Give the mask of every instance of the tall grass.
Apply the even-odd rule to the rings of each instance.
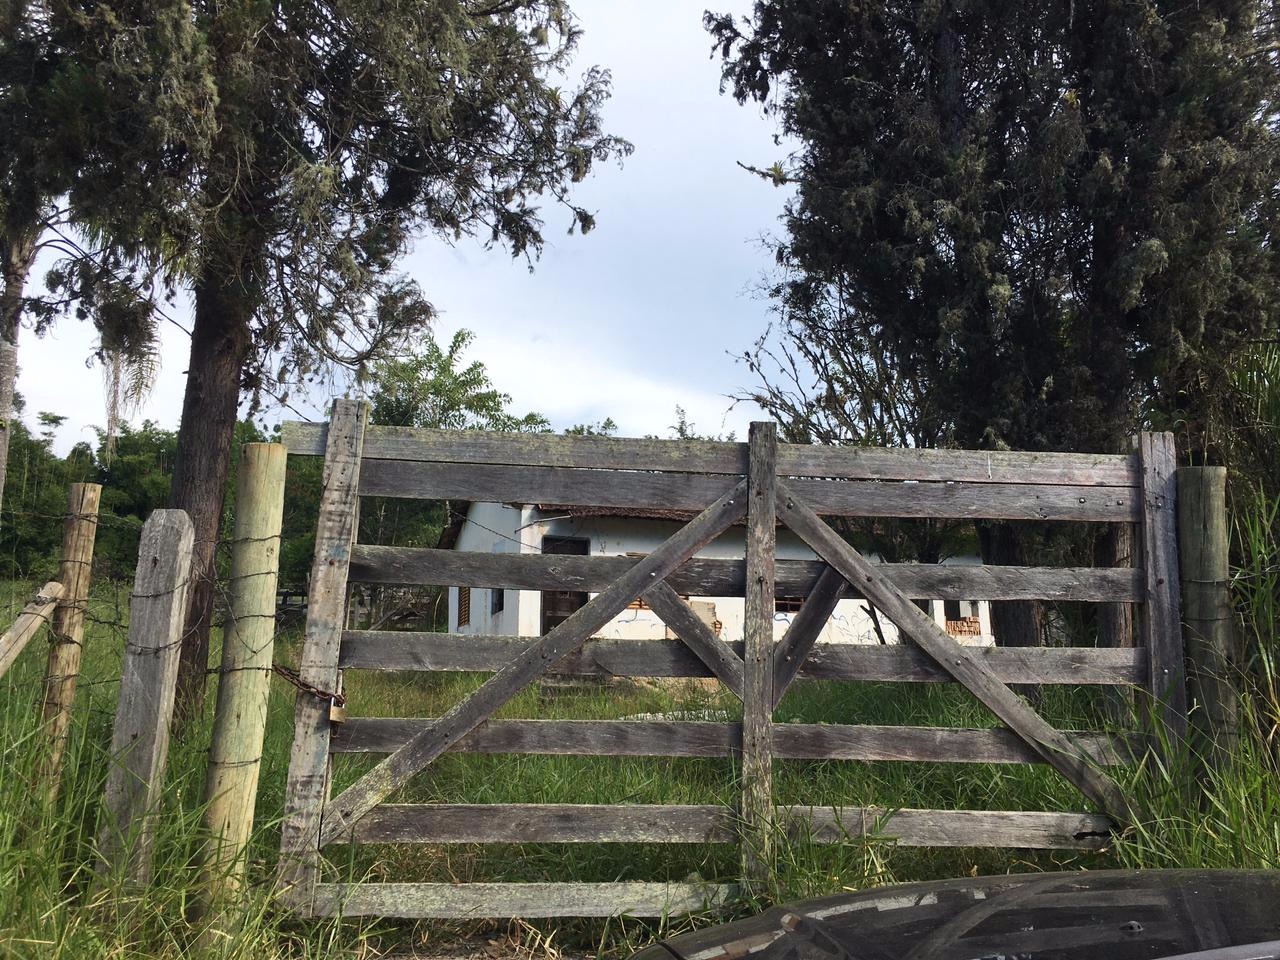
[[[1161,761],[1151,760],[1132,776],[1131,788],[1148,817],[1117,842],[1114,855],[1121,864],[1134,867],[1280,868],[1280,676],[1277,672],[1277,654],[1280,650],[1280,496],[1269,495],[1262,483],[1239,476],[1233,479],[1231,502],[1234,566],[1232,584],[1238,649],[1243,655],[1231,681],[1239,690],[1239,738],[1222,751],[1194,738],[1187,744],[1165,750]],[[1270,350],[1266,370],[1275,367],[1280,354]],[[1272,392],[1280,396],[1280,385],[1269,381]]]
[[[207,936],[189,918],[200,894],[198,865],[207,722],[174,743],[157,830],[155,883],[143,891],[130,889],[115,870],[99,870],[96,843],[125,617],[118,596],[106,589],[92,600],[85,661],[61,793],[52,801],[43,793],[36,770],[44,745],[36,713],[43,651],[30,649],[0,685],[0,958],[256,960],[377,957],[391,944],[437,944],[475,936],[502,941],[510,954],[554,955],[565,947],[616,957],[660,934],[719,919],[711,916],[659,921],[633,920],[487,923],[305,922],[272,908],[269,894],[292,730],[292,690],[279,683],[272,689],[248,892],[234,910],[244,922]],[[1277,762],[1276,626],[1280,619],[1280,504],[1261,491],[1237,489],[1233,504],[1238,569],[1233,580],[1245,647],[1242,735],[1236,748],[1208,769],[1188,748],[1172,749],[1127,774],[1127,784],[1148,816],[1103,853],[903,848],[889,840],[853,838],[842,844],[810,843],[804,836],[780,838],[776,882],[763,899],[745,908],[892,882],[1026,870],[1176,866],[1280,868],[1280,766]],[[739,772],[730,760],[446,755],[393,799],[420,802],[734,803]],[[331,851],[333,877],[449,882],[475,880],[734,880],[739,852],[729,845],[514,844],[339,847]],[[779,761],[774,774],[778,803],[1066,811],[1082,807],[1077,793],[1045,766]],[[996,721],[968,695],[948,684],[806,683],[794,686],[778,709],[779,721],[988,726]],[[686,711],[709,717],[737,718],[741,704],[713,685],[634,684],[545,685],[522,692],[500,716],[584,719]],[[355,715],[423,716],[441,713],[483,681],[481,675],[350,674],[348,692]],[[1047,689],[1037,708],[1060,727],[1097,727],[1112,706],[1086,690]],[[356,778],[373,760],[346,755],[335,762],[336,788]],[[0,619],[25,602],[31,585],[0,587]],[[296,654],[296,637],[279,643],[283,658]]]
[[[38,769],[47,744],[38,717],[44,650],[33,644],[0,684],[0,957],[48,960],[250,960],[355,956],[368,929],[333,925],[301,925],[271,911],[263,884],[257,884],[232,908],[244,923],[200,939],[198,926],[187,921],[200,892],[198,856],[203,839],[201,798],[207,742],[202,732],[208,725],[194,724],[192,736],[174,743],[165,791],[155,821],[154,883],[140,890],[125,882],[118,863],[103,864],[98,854],[101,801],[110,764],[108,754],[123,644],[123,623],[116,591],[100,590],[90,602],[85,661],[59,791],[51,798]],[[0,618],[26,601],[30,584],[7,584],[0,598]],[[258,862],[253,872],[260,877],[266,863]]]

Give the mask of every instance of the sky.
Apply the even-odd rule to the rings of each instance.
[[[546,247],[531,273],[525,261],[472,241],[419,240],[403,265],[441,313],[434,334],[443,343],[460,327],[477,335],[468,357],[485,363],[496,386],[511,395],[515,412],[542,412],[557,429],[612,417],[622,436],[668,435],[677,404],[700,433],[744,432],[761,411],[729,399],[752,381],[744,365],[735,360],[769,324],[768,306],[755,291],[772,260],[761,239],[777,233],[787,193],[737,167],[738,161],[766,168],[788,151],[774,142],[776,124],[753,105],[742,106],[719,90],[719,66],[701,22],[705,0],[574,0],[572,6],[584,30],[575,69],[599,63],[613,72],[613,96],[604,109],[606,129],[633,142],[636,151],[620,165],[602,164],[573,192],[573,200],[597,214],[597,228],[587,235],[567,235],[569,217],[552,203],[546,211]],[[104,423],[102,374],[87,365],[95,340],[90,326],[68,318],[42,339],[23,331],[18,386],[29,422],[43,409],[68,416],[55,441],[61,453],[80,440],[94,441],[93,426]],[[189,309],[180,301],[171,312],[177,324],[163,323],[162,366],[147,400],[135,418],[177,427],[189,349]],[[331,392],[292,399],[302,416],[321,420]],[[293,411],[269,408],[259,417],[267,423],[299,418]],[[747,11],[750,0],[720,0],[716,12]]]

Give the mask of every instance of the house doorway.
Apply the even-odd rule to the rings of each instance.
[[[550,590],[542,592],[541,632],[544,636],[553,628],[561,623],[587,603],[589,596],[587,592]],[[545,536],[542,541],[541,553],[546,554],[588,556],[590,551],[590,541],[584,538]]]

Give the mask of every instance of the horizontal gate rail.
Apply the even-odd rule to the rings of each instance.
[[[382,671],[486,672],[499,670],[533,641],[526,637],[425,633],[402,631],[349,631],[344,634],[339,663],[343,668]],[[1004,683],[1136,685],[1146,684],[1147,653],[1139,648],[1051,648],[973,647],[973,655],[988,665]],[[589,639],[580,650],[557,663],[551,674],[617,677],[711,677],[711,670],[691,651],[677,640]],[[798,677],[807,680],[914,682],[954,682],[953,678],[926,655],[908,645],[880,646],[823,643],[816,645],[800,666]],[[740,658],[743,643],[721,643]]]
[[[654,917],[711,911],[733,900],[737,894],[736,886],[696,883],[627,882],[585,883],[379,883],[368,882],[357,884],[318,883],[312,912],[318,916],[393,916],[412,919],[461,919],[506,916],[526,918],[635,916]]]
[[[747,468],[747,444],[698,440],[672,441],[442,430],[370,426],[365,443],[363,459],[583,468],[744,475]],[[839,447],[782,444],[778,444],[778,471],[782,476],[1014,484],[1055,484],[1141,488],[1138,459],[1132,455]],[[292,454],[323,455],[327,424],[285,423],[282,438]]]
[[[383,460],[370,460],[363,466],[360,484],[360,495],[399,498],[454,499],[504,503],[541,503],[695,511],[704,509],[733,487],[734,476],[522,466]],[[1142,517],[1141,499],[1132,488],[1051,484],[858,480],[797,478],[787,484],[819,514],[829,516],[935,518],[951,519],[1070,520],[1093,522],[1134,522]]]
[[[626,556],[583,556],[476,552],[360,544],[353,548],[350,577],[352,582],[409,585],[504,587],[511,589],[599,591],[640,561]],[[916,599],[1006,600],[1018,599],[1118,603],[1141,602],[1147,596],[1143,571],[1133,568],[1052,567],[922,564],[877,564],[878,569],[900,590]],[[666,581],[679,593],[700,596],[740,596],[745,583],[745,564],[743,560],[694,558],[673,573]],[[806,596],[827,566],[822,561],[780,560],[776,562],[776,589],[783,596]]]
[[[742,724],[733,722],[662,720],[521,720],[490,720],[456,743],[450,752],[594,756],[732,757],[742,749]],[[917,761],[941,763],[1042,763],[1046,760],[1005,728],[961,728],[791,723],[774,724],[774,757],[781,759],[819,759]],[[352,718],[333,733],[333,753],[392,754],[435,722],[430,718]],[[1143,747],[1143,741],[1101,733],[1065,731],[1080,752],[1094,762],[1105,766],[1122,762]]]
[[[386,804],[374,810],[356,826],[352,839],[357,843],[736,843],[740,835],[737,813],[731,807],[710,805],[454,804]],[[901,846],[996,847],[1011,845],[1027,848],[1099,849],[1109,841],[1111,821],[1097,814],[1009,811],[971,811],[835,807],[777,806],[774,818],[786,832],[812,842],[833,843],[866,836],[889,840]]]

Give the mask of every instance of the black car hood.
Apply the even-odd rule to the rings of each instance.
[[[1108,871],[1008,876],[898,885],[778,907],[752,918],[676,937],[641,952],[633,960],[954,960],[1148,960],[1280,939],[1280,871],[1174,871]]]

